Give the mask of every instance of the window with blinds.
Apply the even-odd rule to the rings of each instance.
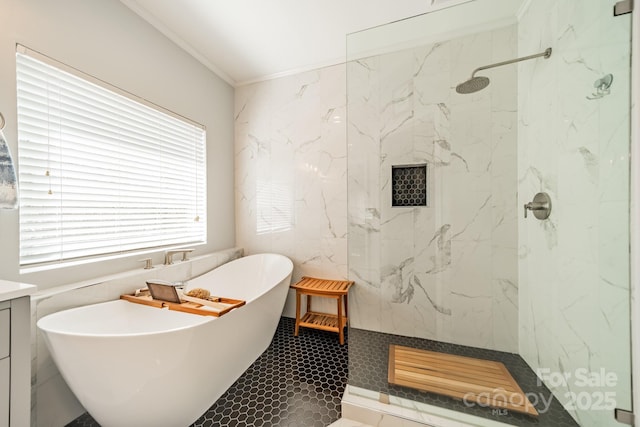
[[[17,82],[18,144],[20,204],[20,266],[39,265],[188,244],[204,243],[206,239],[206,178],[205,131],[203,127],[146,102],[20,46],[16,55]]]

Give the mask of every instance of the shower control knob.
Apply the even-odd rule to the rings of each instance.
[[[540,220],[548,219],[551,211],[551,200],[548,194],[543,192],[535,194],[533,201],[525,204],[524,207],[524,218],[527,218],[527,212],[528,210],[532,211],[535,217]]]

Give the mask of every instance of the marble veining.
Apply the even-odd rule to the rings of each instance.
[[[413,276],[413,282],[424,292],[425,296],[434,309],[439,313],[444,315],[451,316],[451,309],[443,307],[435,302],[429,295],[429,294],[418,278],[418,276]]]

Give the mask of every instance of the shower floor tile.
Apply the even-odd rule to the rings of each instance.
[[[349,328],[349,385],[393,396],[448,409],[521,427],[578,427],[578,425],[544,385],[539,383],[536,375],[519,355],[515,354],[458,345],[424,339],[389,334],[358,329]],[[506,411],[466,404],[461,400],[456,400],[448,397],[388,383],[388,364],[389,348],[391,344],[487,360],[502,362],[507,368],[524,393],[529,396],[540,415],[535,417],[511,411]],[[551,403],[546,411],[544,408],[543,400]]]
[[[282,317],[270,346],[252,365],[221,397],[213,406],[194,423],[191,427],[257,426],[326,427],[341,417],[341,399],[348,379],[348,346],[339,344],[335,333],[303,328],[297,338],[293,336],[295,319]],[[99,427],[98,423],[88,414],[84,414],[65,427]]]

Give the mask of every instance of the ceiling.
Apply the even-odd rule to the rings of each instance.
[[[343,62],[346,55],[346,34],[470,0],[120,0],[124,4],[229,83],[235,86]]]

